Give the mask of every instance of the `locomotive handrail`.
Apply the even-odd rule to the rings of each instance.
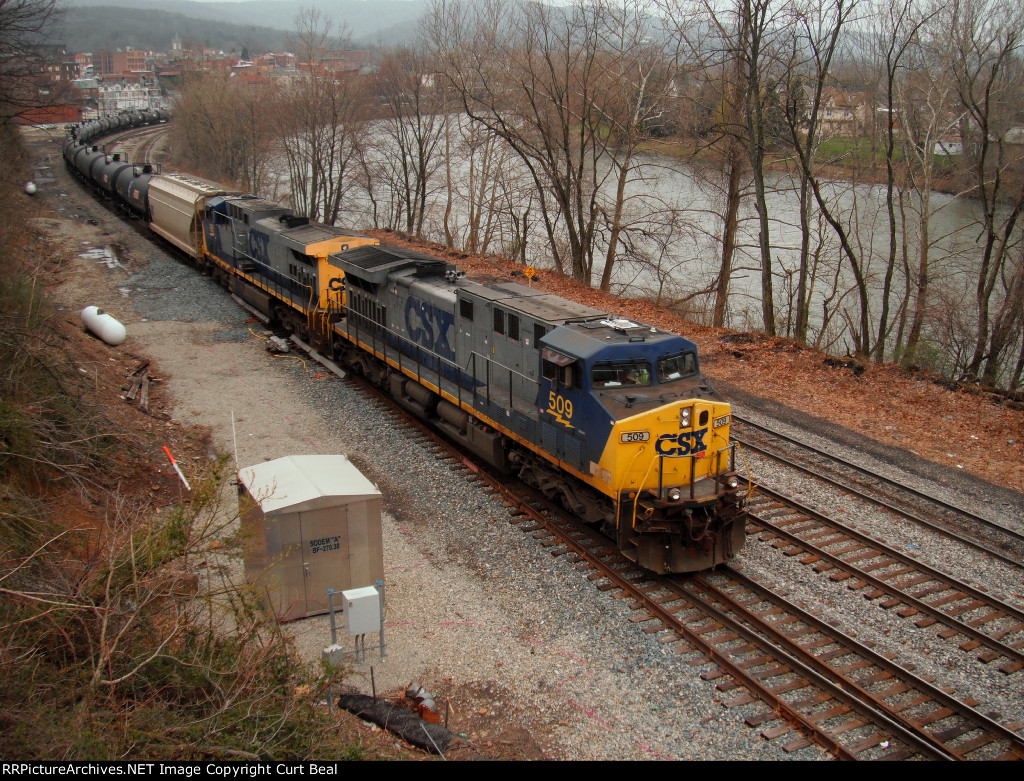
[[[699,457],[695,454],[690,454],[679,456],[669,456],[659,453],[658,458],[658,490],[640,488],[637,494],[637,500],[633,502],[633,509],[631,523],[632,529],[636,528],[640,496],[645,490],[654,495],[657,500],[664,501],[664,458],[690,458],[689,493],[690,501],[696,501],[696,463]],[[735,468],[735,442],[730,442],[727,446],[716,451],[713,456],[715,460],[715,470],[713,474],[709,473],[704,479],[713,480],[715,485],[714,499],[726,493],[726,488],[718,478]],[[726,451],[730,452],[729,464],[724,472],[721,467],[721,456]],[[645,482],[654,463],[652,459],[641,483]],[[616,522],[618,525],[618,510]]]
[[[716,479],[715,497],[724,493],[723,487],[717,480],[722,475],[734,470],[735,466],[735,442],[731,442],[727,445],[715,451],[710,457],[714,459],[715,465],[714,471],[709,471],[707,479]],[[696,469],[697,461],[707,459],[709,455],[692,454],[678,455],[680,456],[659,454],[659,465],[658,498],[662,499],[664,479],[664,459],[669,458],[690,458],[689,493],[689,498],[695,501]],[[722,468],[722,454],[727,452],[730,454],[728,462],[725,469]]]
[[[486,362],[487,370],[486,382],[488,403],[490,400],[490,366],[493,365],[509,372],[509,390],[510,404],[515,409],[515,396],[513,392],[512,382],[513,378],[518,378],[529,386],[534,386],[539,393],[540,382],[534,378],[529,377],[513,368],[500,363],[487,355],[481,354],[474,350],[470,354],[470,358],[473,365],[473,373],[472,378],[475,382],[479,378],[476,374],[476,361],[477,355]],[[471,362],[467,360],[467,366]],[[532,403],[529,409],[533,409]]]
[[[269,264],[255,258],[248,253],[243,251],[239,254],[254,265],[253,271],[246,271],[242,269],[238,269],[242,274],[246,274],[252,277],[259,277],[261,282],[280,298],[294,301],[296,296],[303,291],[308,291],[307,298],[310,302],[313,298],[313,287],[298,280],[282,272],[274,270]],[[275,277],[284,277],[290,284],[282,285]],[[272,274],[265,273],[260,269],[268,269]]]

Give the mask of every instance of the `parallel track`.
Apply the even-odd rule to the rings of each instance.
[[[168,123],[148,125],[126,130],[121,130],[97,140],[94,145],[111,152],[115,150],[122,154],[126,161],[138,165],[152,163],[151,156],[152,151],[158,141],[167,135],[170,131]]]
[[[963,636],[961,648],[967,652],[985,646],[977,658],[987,664],[1002,659],[1000,670],[1008,674],[1024,669],[1024,613],[996,597],[969,586],[838,521],[761,486],[748,504],[748,533],[758,534],[788,555],[801,557],[800,562],[820,572],[831,571],[830,578],[835,581],[851,580],[847,588],[862,591],[866,599],[879,600],[880,606],[905,618],[918,617],[916,623],[920,628],[940,621],[947,628],[945,637]]]
[[[748,450],[755,451],[893,513],[905,519],[1014,567],[1024,569],[1024,534],[983,517],[969,510],[949,503],[871,470],[772,429],[734,415],[733,438]],[[800,455],[792,453],[795,447]],[[750,437],[752,432],[759,440]],[[789,455],[781,453],[784,448]]]

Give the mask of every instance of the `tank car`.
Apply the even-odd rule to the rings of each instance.
[[[512,282],[481,283],[464,279],[454,266],[436,258],[389,246],[353,248],[331,259],[344,272],[349,299],[346,314],[333,328],[345,341],[338,358],[383,384],[398,401],[501,469],[513,472],[588,522],[601,526],[629,559],[657,573],[705,570],[733,558],[745,542],[745,488],[735,470],[735,451],[730,439],[730,405],[716,398],[700,371],[696,346],[683,337]]]
[[[149,183],[154,175],[152,167],[148,165],[134,165],[124,169],[118,174],[114,184],[114,191],[118,201],[134,214],[148,219],[149,211]]]
[[[107,155],[95,145],[91,146],[85,146],[75,155],[75,167],[82,178],[91,183],[91,171],[96,162],[104,160]]]
[[[108,195],[115,195],[115,183],[118,176],[122,174],[125,170],[133,167],[131,163],[122,159],[121,154],[106,155],[103,163],[97,166],[93,174],[96,184]]]

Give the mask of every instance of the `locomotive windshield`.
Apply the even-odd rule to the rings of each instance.
[[[631,361],[600,364],[595,365],[592,370],[591,383],[593,388],[611,388],[623,386],[645,386],[650,384],[651,376],[649,364],[644,361]]]
[[[697,370],[696,363],[696,357],[691,351],[661,358],[657,362],[658,381],[662,383],[678,380],[695,374]]]

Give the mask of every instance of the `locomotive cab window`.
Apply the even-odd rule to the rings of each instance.
[[[613,388],[627,386],[645,386],[651,383],[651,374],[649,364],[643,361],[631,361],[629,362],[621,362],[598,364],[593,367],[591,375],[591,383],[593,388]]]
[[[697,370],[696,357],[691,351],[661,358],[657,362],[657,369],[658,381],[662,383],[669,382],[694,375]]]
[[[460,299],[459,303],[460,309],[460,317],[470,322],[473,322],[473,301],[465,299]]]
[[[543,377],[556,384],[568,388],[578,388],[578,374],[575,359],[550,349],[544,349],[542,356],[542,371]]]

